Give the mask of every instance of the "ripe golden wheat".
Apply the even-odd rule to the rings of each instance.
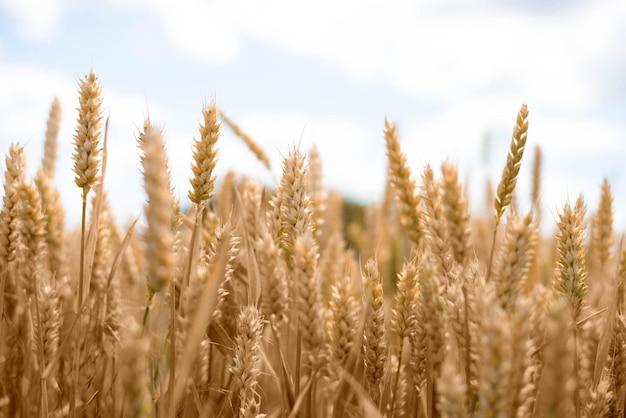
[[[515,192],[529,125],[528,107],[524,104],[517,115],[510,148],[493,203],[494,213],[471,217],[455,164],[444,162],[439,175],[427,164],[419,180],[410,169],[395,124],[385,120],[383,136],[388,154],[387,190],[382,202],[366,207],[362,223],[343,216],[341,197],[323,188],[323,165],[316,147],[306,153],[293,147],[282,162],[283,173],[274,191],[253,180],[230,175],[215,189],[220,129],[231,128],[267,168],[270,162],[260,146],[212,103],[204,108],[191,166],[188,211],[183,211],[172,190],[163,132],[147,119],[137,139],[146,195],[145,226],[120,225],[111,212],[106,191],[106,124],[102,124],[102,89],[93,71],[80,82],[73,168],[83,205],[81,231],[65,230],[63,205],[54,181],[56,165],[60,103],[52,101],[43,158],[35,179],[28,178],[23,147],[14,143],[7,151],[0,225],[0,416],[5,417],[465,417],[624,417],[626,401],[626,323],[623,315],[626,253],[616,250],[610,184],[603,182],[597,212],[587,217],[585,200],[564,203],[552,238],[539,235],[541,151],[535,150],[530,213],[518,213]]]

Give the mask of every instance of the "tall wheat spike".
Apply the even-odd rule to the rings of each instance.
[[[527,139],[528,121],[528,109],[526,104],[523,104],[518,112],[514,129],[510,145],[510,150],[507,156],[507,161],[502,173],[494,201],[495,215],[494,214],[495,222],[491,250],[488,265],[487,279],[490,278],[492,268],[497,232],[499,224],[507,206],[509,206],[513,198],[513,193],[517,182],[517,178],[521,166],[521,162]]]
[[[495,227],[496,229],[506,208],[511,202],[516,184],[527,139],[528,121],[528,109],[526,104],[523,104],[518,112],[509,151],[506,164],[503,170],[494,201],[495,215]]]
[[[403,222],[407,226],[409,237],[418,249],[421,245],[421,241],[423,233],[422,219],[419,195],[416,194],[416,187],[415,182],[411,177],[411,171],[407,163],[406,156],[402,153],[395,124],[385,120],[385,131],[384,136],[386,144],[387,154],[389,165],[389,180],[396,192],[396,196],[399,203]]]

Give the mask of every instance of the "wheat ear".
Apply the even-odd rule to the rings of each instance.
[[[377,262],[373,259],[369,259],[365,264],[363,273],[366,322],[365,327],[363,340],[365,369],[365,376],[367,383],[367,391],[376,405],[378,405],[380,398],[380,385],[383,377],[387,371],[387,347],[385,327],[385,310],[382,279],[378,269]]]
[[[172,252],[175,236],[171,227],[172,219],[172,200],[167,158],[165,152],[163,135],[159,129],[149,127],[144,132],[140,144],[142,151],[142,162],[144,181],[144,186],[147,196],[147,202],[144,209],[147,224],[143,236],[146,247],[146,259],[150,261],[146,266],[147,270],[146,274],[148,291],[153,294],[160,292],[173,279],[174,261]]]
[[[312,200],[312,217],[314,224],[315,235],[321,248],[324,248],[324,242],[322,239],[322,233],[326,209],[327,196],[324,188],[323,181],[322,162],[318,148],[314,144],[308,152],[309,162],[308,180],[309,186],[309,194]]]
[[[245,306],[241,311],[237,319],[237,331],[235,339],[235,353],[232,366],[229,369],[232,374],[237,377],[241,385],[239,392],[240,405],[239,410],[239,418],[257,417],[259,413],[260,403],[257,397],[256,389],[261,368],[261,338],[263,327],[263,321],[257,309],[253,306]]]
[[[448,237],[444,215],[444,209],[441,200],[438,182],[435,180],[433,171],[429,165],[425,165],[422,177],[423,181],[423,190],[422,198],[425,208],[425,232],[427,237],[426,246],[432,256],[437,263],[437,267],[441,275],[450,283],[453,278],[454,261],[450,239]]]
[[[584,254],[585,204],[581,195],[573,209],[568,202],[559,216],[557,238],[557,248],[558,254],[554,285],[555,290],[563,295],[568,302],[572,315],[574,350],[574,376],[576,384],[574,392],[574,404],[577,418],[580,416],[579,381],[578,340],[578,334],[577,323],[584,305],[587,292],[587,273]]]
[[[191,272],[192,272],[196,256],[197,239],[198,229],[202,224],[204,211],[206,202],[214,195],[215,178],[213,172],[217,162],[217,156],[218,150],[216,146],[220,131],[220,125],[218,121],[218,113],[216,104],[213,99],[210,104],[202,109],[203,121],[199,127],[200,139],[194,141],[193,159],[192,168],[193,176],[189,179],[192,187],[188,194],[191,201],[196,205],[195,210],[196,218],[193,225],[185,270],[182,285],[185,287],[189,285]]]
[[[512,309],[520,291],[524,288],[530,267],[533,259],[538,238],[538,232],[536,224],[533,220],[531,212],[522,218],[513,212],[508,217],[505,230],[505,238],[499,254],[496,271],[494,276],[497,295],[500,303],[504,310]]]
[[[78,291],[77,310],[82,309],[84,299],[85,265],[85,236],[87,195],[99,180],[102,153],[101,142],[102,108],[101,89],[96,75],[93,69],[79,84],[79,115],[74,137],[75,151],[73,155],[74,161],[75,183],[82,191],[81,243],[80,254],[80,270],[78,282]],[[80,338],[77,339],[74,362],[75,384],[78,385],[80,348]],[[70,416],[74,417],[76,413],[76,400],[78,393],[71,397],[70,408]],[[80,321],[77,327],[77,335],[81,336]]]
[[[605,178],[601,187],[601,194],[598,209],[593,218],[592,223],[592,243],[591,245],[594,250],[591,259],[594,265],[598,266],[600,270],[608,264],[612,256],[611,250],[614,243],[613,218],[613,198],[610,185],[607,179]]]
[[[511,203],[519,171],[521,166],[521,162],[526,143],[528,126],[528,109],[526,104],[523,104],[518,112],[514,129],[510,145],[510,150],[507,156],[507,161],[502,173],[500,181],[494,201],[495,215],[495,222],[491,250],[488,265],[487,280],[489,280],[492,266],[494,253],[497,230],[503,214],[507,206]]]
[[[392,388],[392,397],[390,403],[393,416],[393,411],[401,372],[405,338],[414,335],[417,327],[417,307],[420,289],[419,290],[420,261],[418,256],[414,258],[406,261],[398,278],[394,309],[392,311],[392,330],[396,333],[399,338],[398,357],[398,363]]]
[[[507,156],[507,162],[503,170],[500,182],[497,189],[497,195],[494,201],[495,215],[495,228],[497,228],[505,209],[511,202],[519,171],[521,166],[521,162],[526,143],[528,126],[528,109],[526,104],[523,104],[518,113],[514,130],[510,146],[510,150]]]
[[[162,291],[168,284],[170,293],[170,330],[171,364],[169,390],[170,409],[174,407],[174,375],[176,360],[175,348],[176,332],[175,322],[176,316],[176,295],[174,281],[175,261],[172,253],[175,240],[175,233],[172,229],[173,206],[167,159],[165,152],[164,141],[161,131],[146,123],[144,132],[140,139],[139,144],[143,152],[142,161],[144,180],[144,185],[148,198],[144,210],[147,226],[143,234],[146,245],[146,259],[149,260],[146,273],[148,292],[148,298],[143,319],[142,327],[145,331],[147,318],[153,295]]]
[[[67,260],[65,245],[65,211],[61,201],[60,191],[50,182],[50,178],[41,168],[37,173],[35,180],[40,196],[42,204],[42,210],[45,217],[46,238],[48,251],[48,259],[49,267],[54,276],[56,281],[60,283],[65,283],[67,274],[66,260]]]
[[[98,182],[102,150],[100,145],[102,120],[102,108],[101,90],[96,73],[92,70],[79,84],[79,115],[74,137],[75,151],[74,156],[74,171],[76,175],[75,182],[77,186],[83,190],[84,201],[88,192]]]
[[[350,277],[346,272],[331,284],[331,297],[327,314],[326,327],[328,346],[333,365],[340,367],[345,367],[346,361],[354,343],[356,330],[358,329],[358,305],[353,293],[352,285]]]
[[[202,203],[210,199],[213,195],[215,179],[213,175],[213,171],[217,162],[217,150],[216,145],[219,135],[220,125],[218,121],[218,115],[215,101],[212,101],[208,107],[203,108],[202,112],[203,116],[203,123],[199,126],[200,139],[194,141],[193,163],[192,166],[193,177],[189,178],[192,188],[189,192],[189,197],[192,202],[198,204]]]
[[[448,233],[454,258],[459,265],[463,265],[470,252],[470,233],[468,203],[466,199],[463,197],[461,184],[458,179],[458,171],[456,165],[446,162],[441,165],[442,176],[442,185],[443,193],[442,200]]]
[[[415,182],[411,177],[411,172],[408,166],[406,156],[402,153],[395,124],[385,120],[385,131],[384,135],[386,144],[387,154],[389,165],[389,178],[396,192],[397,199],[400,205],[400,210],[404,224],[407,226],[409,237],[418,249],[421,245],[422,233],[422,222],[419,203],[419,197],[416,193],[416,187]]]
[[[44,147],[44,154],[42,160],[42,164],[41,168],[49,179],[54,178],[56,160],[57,158],[57,142],[59,130],[61,114],[61,106],[59,100],[55,97],[51,105],[46,129]]]
[[[540,198],[541,192],[541,186],[542,156],[542,151],[540,146],[536,145],[534,149],[534,155],[532,175],[531,201],[535,216],[538,222],[540,221],[541,217],[541,202]]]

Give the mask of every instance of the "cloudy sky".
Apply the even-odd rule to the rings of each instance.
[[[280,174],[280,157],[296,144],[306,151],[314,142],[322,154],[326,186],[365,203],[381,199],[386,166],[382,133],[385,116],[398,124],[401,141],[416,176],[426,162],[437,167],[446,159],[458,163],[469,188],[475,212],[481,209],[485,179],[490,176],[497,182],[504,162],[517,110],[524,101],[530,109],[528,149],[522,168],[519,186],[521,210],[527,210],[533,147],[540,144],[544,154],[544,219],[550,224],[566,199],[585,193],[591,209],[596,208],[601,180],[607,176],[614,190],[617,226],[626,227],[626,48],[626,3],[620,0],[573,1],[419,0],[358,1],[318,0],[312,3],[289,0],[242,1],[232,0],[102,0],[94,3],[71,0],[0,0],[0,152],[5,156],[12,141],[25,145],[32,174],[40,163],[47,112],[54,95],[61,100],[63,115],[56,180],[63,193],[69,224],[75,225],[80,212],[80,192],[73,184],[71,153],[77,102],[77,81],[94,67],[102,84],[106,114],[110,115],[109,166],[106,183],[114,209],[122,222],[140,214],[144,198],[135,138],[148,113],[154,124],[164,128],[175,186],[184,201],[189,185],[192,138],[196,137],[202,106],[215,98],[219,106],[263,147],[273,162],[269,173],[226,128],[221,136],[217,179],[231,169],[273,185]]]

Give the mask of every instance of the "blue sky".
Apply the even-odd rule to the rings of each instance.
[[[330,1],[302,2],[282,0],[257,1],[223,0],[105,0],[97,2],[66,0],[0,0],[0,148],[5,155],[11,142],[19,141],[26,147],[31,173],[39,163],[48,109],[54,95],[62,101],[63,117],[56,181],[62,191],[70,224],[80,215],[80,193],[73,184],[71,167],[72,139],[77,102],[77,81],[93,67],[101,79],[106,111],[111,119],[109,162],[106,184],[114,210],[122,222],[141,213],[144,197],[135,138],[145,116],[164,128],[175,187],[184,201],[189,187],[191,144],[200,121],[201,109],[211,98],[266,150],[274,167],[270,174],[225,127],[221,139],[217,178],[232,169],[272,185],[280,175],[280,157],[295,143],[306,149],[315,142],[323,159],[326,185],[364,203],[381,199],[386,167],[382,130],[385,116],[398,124],[402,143],[417,177],[426,162],[436,167],[446,158],[459,164],[470,191],[474,211],[481,210],[485,177],[499,180],[517,110],[526,101],[530,110],[528,149],[519,184],[520,209],[527,210],[533,147],[540,143],[544,152],[543,197],[546,223],[550,223],[565,200],[584,192],[591,209],[595,208],[602,179],[608,176],[615,194],[616,221],[621,229],[626,225],[626,184],[624,164],[626,153],[626,55],[622,40],[626,38],[626,5],[621,1],[538,1],[452,0]]]

